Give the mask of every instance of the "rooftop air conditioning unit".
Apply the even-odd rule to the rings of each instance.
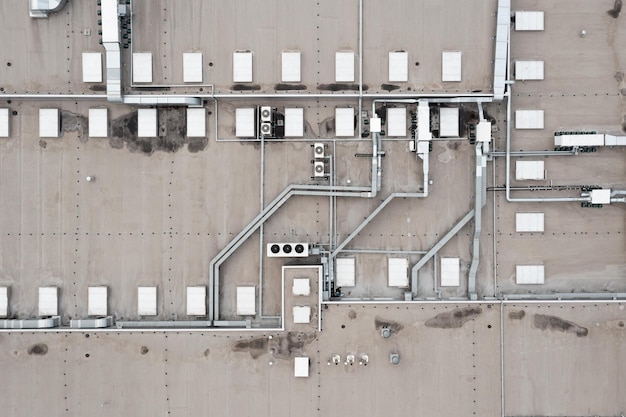
[[[260,129],[260,133],[265,136],[267,136],[271,134],[271,127],[272,127],[270,122],[262,122],[261,125]]]
[[[314,143],[314,158],[319,159],[323,159],[325,156],[325,148],[323,143]]]
[[[272,108],[269,106],[261,106],[260,111],[260,118],[261,122],[271,122],[272,120]]]
[[[267,243],[267,257],[309,257],[309,247],[308,243]]]
[[[314,177],[324,177],[325,175],[325,165],[323,161],[315,161],[314,164]]]

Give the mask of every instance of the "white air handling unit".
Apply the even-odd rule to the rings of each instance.
[[[309,247],[308,243],[267,243],[267,257],[309,257]]]

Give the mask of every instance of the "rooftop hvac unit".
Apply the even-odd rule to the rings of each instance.
[[[308,243],[267,243],[267,257],[309,257],[309,247]]]
[[[317,177],[324,177],[325,175],[325,165],[323,161],[315,161],[314,164],[314,176]]]
[[[314,143],[314,156],[316,159],[320,159],[325,157],[325,148],[323,143]]]
[[[272,108],[269,106],[261,106],[260,114],[260,118],[261,122],[271,122],[272,116]]]
[[[271,134],[271,123],[269,122],[263,122],[261,123],[260,132],[261,134],[267,136]]]

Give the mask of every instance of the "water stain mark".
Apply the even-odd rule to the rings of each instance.
[[[48,352],[48,346],[45,344],[41,343],[30,346],[26,352],[30,355],[34,355],[43,356],[47,354]]]
[[[208,349],[205,349],[203,353],[204,357],[208,357],[210,353],[210,349],[206,348]]]
[[[47,142],[45,140],[41,140],[39,141],[39,145],[42,149],[46,149],[47,147]]]
[[[380,317],[377,316],[375,319],[375,327],[378,331],[379,330],[383,328],[387,328],[390,329],[391,333],[397,333],[401,331],[404,327],[402,324],[395,321],[384,319]]]
[[[466,307],[453,310],[453,311],[441,313],[430,319],[425,322],[426,327],[439,328],[460,328],[468,321],[472,320],[483,312],[480,307]]]
[[[88,132],[88,118],[82,115],[65,111],[61,111],[61,130],[64,132],[71,132],[76,131],[78,138],[80,142],[86,142],[88,138],[86,132]]]
[[[306,85],[300,84],[293,84],[279,83],[275,85],[274,89],[277,91],[300,90],[305,90],[307,89]]]
[[[575,333],[579,337],[584,337],[588,335],[588,329],[578,325],[570,321],[565,320],[555,316],[535,314],[533,323],[535,327],[541,330],[550,330],[571,333]]]
[[[511,311],[508,316],[509,316],[510,319],[516,320],[520,320],[524,318],[526,313],[525,312],[524,310],[520,310],[518,311]]]
[[[348,313],[348,315],[349,319],[353,320],[356,319],[357,315],[356,311],[354,310],[350,310]]]
[[[157,137],[138,137],[138,116],[136,111],[122,116],[112,121],[111,126],[111,131],[112,135],[109,141],[111,147],[120,149],[125,147],[131,152],[139,152],[150,156],[154,151],[176,152],[186,145],[189,152],[194,153],[205,149],[208,144],[208,138],[204,137],[200,138],[186,138],[186,113],[184,108],[174,107],[159,107],[158,130]]]
[[[309,333],[303,332],[287,332],[286,334],[270,339],[264,337],[247,340],[242,340],[235,343],[231,349],[235,352],[249,352],[252,358],[256,359],[267,353],[271,353],[275,358],[284,359],[288,359],[297,353],[301,353],[304,347],[315,340],[317,336],[314,332]]]
[[[329,84],[322,84],[318,85],[317,89],[321,91],[345,91],[343,90],[352,91],[359,91],[359,85],[352,83],[331,83]],[[363,91],[367,91],[369,87],[367,85],[363,85]]]
[[[621,12],[622,6],[622,0],[615,0],[613,8],[607,11],[607,14],[615,19],[618,18]]]
[[[92,91],[96,91],[101,92],[106,91],[106,84],[94,84],[96,85],[92,85],[88,88]]]
[[[268,339],[266,338],[258,338],[249,340],[239,341],[235,343],[232,349],[235,352],[249,352],[252,358],[256,359],[265,353],[267,353]]]
[[[621,82],[624,81],[624,72],[620,70],[615,73],[614,77],[617,82]]]
[[[260,85],[252,84],[235,84],[231,86],[231,90],[236,91],[257,91],[261,89]]]
[[[140,351],[141,355],[145,355],[149,352],[149,348],[146,346],[141,346]]]
[[[401,86],[389,84],[383,83],[385,84],[381,84],[381,89],[390,92],[390,91],[399,90]]]

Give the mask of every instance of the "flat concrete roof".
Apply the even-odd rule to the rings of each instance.
[[[505,192],[507,131],[510,135],[511,198],[552,197],[581,198],[590,186],[626,190],[626,150],[619,146],[554,155],[554,132],[582,130],[624,136],[624,70],[618,58],[626,39],[610,0],[592,6],[582,1],[555,0],[544,12],[545,31],[511,32],[511,59],[544,61],[545,80],[511,83],[504,101],[491,102],[497,1],[363,1],[363,51],[359,50],[359,0],[307,2],[232,2],[132,0],[132,23],[124,19],[122,30],[122,93],[135,96],[133,104],[106,102],[106,83],[82,83],[82,52],[105,52],[99,42],[97,2],[72,2],[46,19],[30,19],[26,5],[0,4],[0,42],[6,62],[0,62],[0,107],[9,109],[9,138],[0,138],[0,287],[8,287],[9,319],[31,319],[38,316],[38,287],[57,287],[61,327],[44,331],[0,331],[0,363],[10,382],[0,400],[2,415],[153,415],[165,410],[172,415],[277,416],[484,415],[617,415],[623,411],[625,304],[622,300],[592,301],[589,297],[621,298],[626,291],[626,270],[623,203],[592,209],[579,201],[552,203],[507,201]],[[288,108],[303,108],[302,138],[236,138],[236,109],[255,108],[254,129],[259,106],[271,106],[276,118]],[[368,190],[345,195],[293,195],[221,265],[219,285],[210,287],[211,261],[277,197],[291,185]],[[157,105],[157,137],[138,138],[138,96],[195,97],[206,116],[206,136],[188,138],[185,106]],[[107,286],[108,310],[114,321],[150,327],[153,319],[170,328],[69,330],[70,320],[88,316],[88,287]],[[381,120],[393,106],[406,107],[407,137],[381,136],[379,166],[368,125],[374,108]],[[474,239],[477,217],[466,223],[412,278],[410,270],[475,206],[480,161],[486,165],[480,234]],[[218,323],[250,329],[207,327],[207,317],[186,316],[187,287],[205,286],[219,303]],[[338,254],[355,258],[355,286],[336,289],[326,276],[330,253],[350,236],[351,240]],[[487,159],[477,159],[470,126],[480,122],[478,100],[492,129]],[[152,82],[140,87],[131,83],[133,51],[153,53]],[[415,143],[417,99],[430,99],[432,143]],[[439,105],[459,108],[459,138],[439,139]],[[57,138],[39,138],[38,119],[41,108],[59,108],[61,136]],[[388,286],[388,258],[408,258],[410,290]],[[442,51],[462,51],[462,81],[442,82]],[[309,243],[308,258],[266,257],[267,243]],[[236,313],[236,287],[255,287],[256,315],[245,322]],[[301,81],[281,82],[281,53],[289,50],[301,52]],[[335,83],[335,52],[354,51],[354,83]],[[517,109],[544,110],[544,129],[518,130],[511,120]],[[543,161],[547,179],[533,182],[514,180],[517,161]],[[201,52],[203,83],[183,83],[183,53]],[[233,82],[234,51],[252,51],[252,82]],[[439,287],[441,257],[459,258],[460,286]],[[544,265],[545,283],[538,285],[516,285],[516,265]],[[544,232],[516,233],[517,212],[544,212]],[[89,138],[88,113],[94,107],[108,109],[107,138]],[[157,315],[143,318],[137,312],[138,287],[157,288]],[[392,51],[407,51],[407,82],[390,82],[388,60]],[[354,135],[337,138],[336,108],[354,110]],[[475,287],[478,302],[468,302],[470,267],[479,248]],[[309,378],[293,378],[295,357],[309,357]],[[290,288],[297,277],[309,279],[311,290],[308,296],[294,296]],[[311,307],[310,323],[294,323],[293,306]],[[542,10],[535,0],[516,0],[510,10]],[[370,191],[379,167],[381,184],[375,197],[363,198]],[[325,143],[325,159],[315,158],[312,144]],[[326,178],[314,177],[314,163],[324,163]],[[362,228],[354,232],[383,203],[385,207]],[[400,364],[391,364],[390,354],[400,354]],[[427,198],[410,197],[428,187]],[[171,328],[184,321],[188,328]]]

